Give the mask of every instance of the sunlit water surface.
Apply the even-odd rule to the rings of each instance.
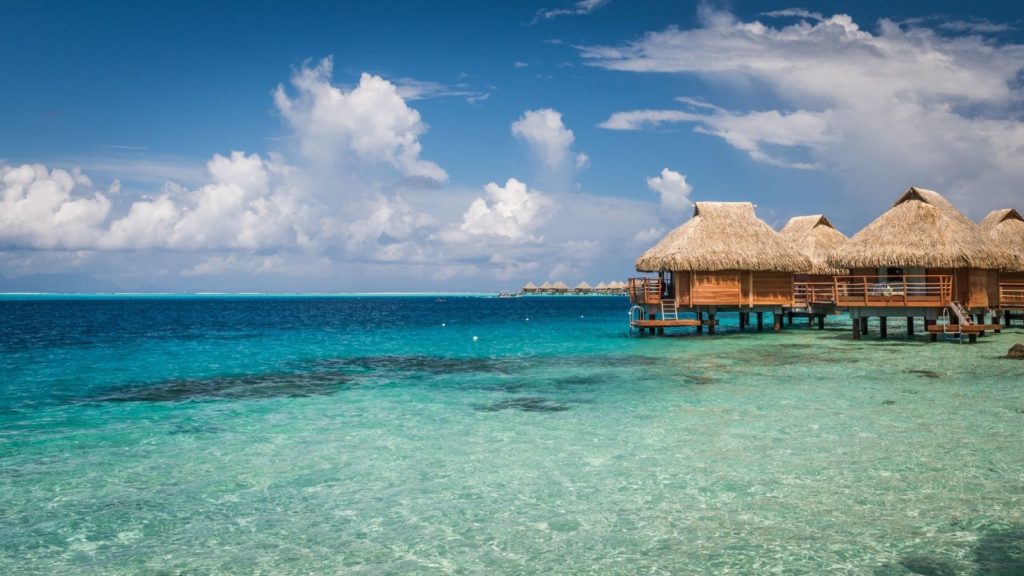
[[[987,336],[976,345],[926,344],[923,338],[851,341],[848,319],[833,317],[824,332],[799,324],[778,334],[732,333],[714,337],[630,338],[624,297],[503,298],[431,297],[6,297],[0,310],[0,574],[765,574],[1024,574],[1024,363],[1000,358],[1024,334],[1019,328]]]

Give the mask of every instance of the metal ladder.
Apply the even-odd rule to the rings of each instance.
[[[661,306],[661,319],[666,320],[678,320],[678,309],[675,300],[662,300],[660,304]]]
[[[974,325],[974,322],[963,307],[960,302],[954,300],[949,303],[949,308],[953,310],[962,325],[969,326]]]
[[[954,339],[963,344],[963,334],[960,324],[955,325],[955,329],[950,322],[949,308],[944,308],[940,317],[937,321],[943,327],[943,340],[949,340]]]

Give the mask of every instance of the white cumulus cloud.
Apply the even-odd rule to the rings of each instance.
[[[91,247],[102,230],[103,223],[111,209],[111,202],[103,193],[92,190],[92,182],[77,170],[48,169],[41,165],[24,165],[16,167],[0,166],[0,245],[45,249],[78,249]]]
[[[533,233],[541,225],[546,222],[554,206],[552,201],[541,192],[529,190],[526,184],[514,178],[509,178],[504,187],[492,182],[485,186],[486,198],[475,198],[464,215],[459,230],[470,237],[488,236],[505,238],[512,241],[538,241]]]
[[[690,198],[693,188],[687,181],[685,175],[665,167],[657,177],[647,177],[646,182],[648,187],[659,194],[662,207],[671,212],[673,216],[677,216],[692,205]]]
[[[556,110],[549,108],[534,110],[528,110],[517,120],[512,125],[512,132],[515,136],[524,140],[533,152],[541,161],[547,170],[554,172],[565,168],[570,158],[571,148],[575,138],[573,131],[566,127],[562,120],[562,114]],[[579,155],[574,161],[579,165]],[[586,155],[582,155],[585,164]]]
[[[273,95],[276,107],[295,132],[303,152],[308,157],[321,162],[333,162],[354,153],[358,160],[386,163],[408,176],[444,182],[448,175],[438,164],[419,158],[423,148],[419,140],[427,129],[418,111],[409,107],[394,84],[378,76],[363,73],[357,87],[347,91],[331,84],[332,58],[325,58],[315,67],[303,67],[292,76],[291,83],[297,94],[291,97],[283,85],[279,85]]]

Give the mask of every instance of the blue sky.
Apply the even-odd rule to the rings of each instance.
[[[249,291],[490,290],[517,287],[528,280],[601,281],[628,277],[635,256],[688,216],[693,200],[751,200],[776,228],[792,215],[825,212],[846,234],[853,234],[912,184],[938,189],[974,218],[1003,206],[1023,207],[1022,13],[1010,3],[802,3],[740,2],[713,4],[584,0],[532,2],[229,3],[7,2],[0,54],[0,256],[0,285],[76,290],[102,283],[122,289]]]

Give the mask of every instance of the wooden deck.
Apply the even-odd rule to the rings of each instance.
[[[928,325],[926,328],[932,342],[937,341],[939,335],[967,335],[969,343],[976,343],[979,336],[984,335],[985,331],[1001,332],[1002,326],[999,324],[974,324],[972,325]]]
[[[685,327],[708,326],[712,324],[709,320],[685,319],[646,319],[644,320],[632,320],[630,325],[636,328],[655,328],[678,327]],[[718,326],[718,321],[716,320],[712,323]]]

